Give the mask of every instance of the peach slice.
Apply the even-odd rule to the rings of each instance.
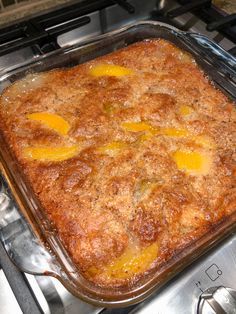
[[[178,169],[185,171],[186,173],[195,174],[200,174],[204,175],[208,173],[211,166],[211,160],[209,156],[209,155],[200,152],[187,150],[178,150],[174,152],[173,157],[173,158],[177,165]]]
[[[121,256],[110,265],[106,268],[105,272],[107,273],[108,277],[113,277],[120,279],[125,279],[142,272],[149,268],[151,264],[155,259],[157,257],[158,249],[157,243],[153,243],[153,244],[141,250],[136,249],[131,247],[126,250]]]
[[[36,121],[40,121],[41,123],[54,130],[62,135],[67,135],[68,131],[69,131],[70,127],[69,123],[63,118],[60,116],[59,115],[45,112],[40,112],[36,113],[28,114],[27,117],[28,119]]]
[[[51,147],[46,146],[42,147],[26,147],[24,150],[24,156],[31,159],[41,161],[61,161],[69,159],[73,157],[78,153],[79,149],[79,147],[74,145],[74,146]]]
[[[162,128],[160,129],[156,128],[149,124],[145,122],[124,122],[120,125],[125,131],[136,132],[145,132],[144,136],[140,140],[144,140],[148,139],[154,135],[164,135],[172,137],[185,137],[189,135],[188,131],[184,129],[170,128]]]
[[[139,132],[148,131],[153,133],[157,132],[157,129],[156,129],[152,126],[149,124],[145,122],[123,122],[121,125],[121,126],[125,131],[134,132]]]
[[[159,133],[163,135],[164,135],[172,137],[185,137],[189,135],[189,132],[188,131],[184,129],[170,128],[162,128]]]
[[[159,130],[156,128],[145,122],[123,122],[121,125],[121,126],[125,131],[132,132],[145,132],[138,138],[139,143],[143,143],[148,140],[152,138],[154,135],[158,134]]]
[[[140,136],[139,141],[141,143],[143,143],[149,140],[155,135],[154,132],[148,131],[145,132],[145,133]]]
[[[133,74],[133,70],[130,69],[122,66],[110,64],[100,64],[93,66],[90,70],[90,74],[93,76],[97,77],[104,76],[112,76],[119,77]]]
[[[179,113],[183,116],[187,116],[194,112],[193,108],[187,105],[182,105],[179,110]]]
[[[104,271],[101,273],[110,278],[125,279],[132,277],[132,276],[143,272],[148,269],[153,262],[154,262],[157,257],[158,251],[158,245],[156,242],[142,249],[132,246],[128,247],[122,255],[113,261],[110,265],[106,266]]]

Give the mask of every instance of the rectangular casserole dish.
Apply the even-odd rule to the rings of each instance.
[[[36,274],[46,274],[55,276],[74,294],[86,301],[97,305],[112,306],[126,306],[139,302],[148,296],[151,292],[160,287],[181,270],[231,232],[235,230],[236,213],[224,220],[213,230],[180,252],[160,269],[147,275],[135,285],[121,288],[106,289],[94,285],[84,279],[78,271],[60,242],[50,223],[40,208],[38,200],[25,181],[23,176],[1,135],[0,149],[1,153],[1,169],[5,179],[4,184],[9,186],[20,210],[27,222],[19,214],[16,210],[12,210],[12,199],[2,193],[2,198],[6,205],[1,208],[0,215],[1,239],[14,262],[24,271]],[[236,70],[236,60],[218,46],[202,35],[181,32],[167,25],[156,22],[142,22],[96,38],[79,46],[69,47],[40,57],[33,61],[22,64],[15,68],[6,69],[0,73],[0,91],[30,73],[36,73],[62,67],[70,67],[88,61],[144,39],[157,38],[162,38],[191,53],[197,62],[221,90],[228,95],[231,99],[235,99]],[[12,228],[6,228],[9,224]]]

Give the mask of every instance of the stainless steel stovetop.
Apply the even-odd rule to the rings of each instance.
[[[198,309],[202,308],[200,313],[205,314],[223,313],[232,314],[236,314],[236,236],[232,235],[222,243],[220,248],[217,248],[186,269],[160,291],[156,293],[150,298],[130,310],[123,312],[133,314],[151,314],[155,313],[162,314],[170,314],[174,313],[189,314],[196,314]],[[26,278],[34,292],[39,303],[42,309],[44,314],[59,314],[64,313],[73,314],[82,313],[91,314],[106,313],[106,311],[83,302],[72,295],[67,291],[57,279],[43,276],[38,277],[26,274]],[[22,312],[11,290],[3,271],[1,269],[0,274],[0,294],[1,314],[21,314]],[[219,304],[221,304],[225,312],[216,309]],[[119,309],[115,309],[113,313],[119,313]],[[210,304],[217,310],[214,311]],[[109,313],[112,313],[110,309]]]
[[[166,314],[178,313],[185,314],[208,313],[231,314],[236,313],[236,234],[225,240],[213,250],[190,266],[159,291],[147,300],[136,306],[126,309],[120,309],[110,310],[97,308],[81,301],[69,293],[57,279],[42,276],[40,277],[24,274],[25,279],[33,291],[41,308],[44,313],[58,314],[63,313],[74,314],[78,313],[82,314],[113,313],[151,314],[155,313]],[[177,3],[171,0],[167,1],[160,1],[158,5],[154,0],[145,1],[140,1],[131,0],[128,2],[135,5],[136,11],[132,16],[117,5],[111,6],[109,8],[94,12],[89,15],[92,22],[86,25],[59,36],[56,40],[61,47],[83,41],[89,38],[114,29],[131,23],[138,20],[149,19],[150,13],[155,7],[159,5],[159,9],[165,8],[170,9],[177,7]],[[217,31],[211,32],[206,31],[206,24],[191,13],[186,13],[173,20],[180,26],[188,25],[189,30],[202,33],[214,40],[227,50],[231,49],[235,45],[231,41],[222,36]],[[3,271],[0,266],[0,314],[17,314],[22,312]],[[28,47],[0,57],[0,70],[4,68],[32,58],[37,58],[37,52],[30,47]],[[0,193],[0,214],[5,205],[4,194]],[[6,193],[3,186],[1,192]],[[106,22],[104,25],[104,18]]]

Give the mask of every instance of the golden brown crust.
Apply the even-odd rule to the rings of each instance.
[[[74,261],[86,278],[99,285],[110,286],[126,284],[149,269],[168,260],[178,250],[183,248],[201,236],[220,221],[234,212],[236,203],[235,194],[235,152],[236,114],[233,105],[226,96],[212,85],[190,56],[165,40],[150,40],[131,45],[126,48],[71,69],[54,71],[27,77],[11,86],[1,95],[0,108],[0,126],[10,146],[51,221],[55,224],[58,234]],[[38,145],[59,146],[78,145],[82,147],[74,157],[60,162],[50,161],[39,161],[26,158],[23,153],[24,148]],[[141,251],[150,248],[148,256],[154,253],[152,243],[158,243],[158,252],[145,269],[138,270],[131,264],[130,275],[115,276],[116,271],[130,246]],[[38,112],[49,112],[59,115],[69,123],[70,129],[67,135],[63,136],[39,122],[28,119],[26,115]],[[186,151],[197,152],[207,160],[206,169],[196,173],[183,170],[178,165],[174,157],[176,151]],[[133,70],[132,74],[118,77],[104,75],[95,77],[90,74],[90,69],[99,64],[114,64]],[[146,123],[159,132],[126,130],[121,124],[125,122]],[[100,150],[110,143],[122,143],[120,148],[111,153]],[[170,128],[180,130],[184,129],[187,135],[181,136],[161,132]]]

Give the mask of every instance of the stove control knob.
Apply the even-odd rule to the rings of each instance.
[[[231,289],[231,288],[220,286],[216,287],[213,287],[209,288],[202,293],[199,300],[198,307],[198,314],[236,314],[236,290]]]

